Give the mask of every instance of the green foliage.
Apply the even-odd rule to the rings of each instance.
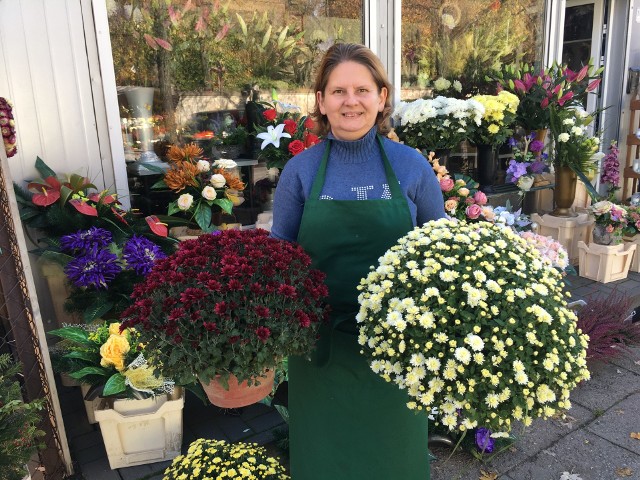
[[[45,400],[38,400],[28,403],[24,403],[22,396],[20,385],[15,379],[16,375],[20,372],[20,366],[14,363],[8,354],[2,354],[0,358],[0,477],[4,480],[21,480],[27,472],[24,467],[35,450],[44,447],[39,440],[46,434],[37,428],[42,418],[41,412]]]

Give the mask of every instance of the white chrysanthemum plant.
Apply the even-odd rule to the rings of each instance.
[[[516,419],[528,427],[536,417],[548,417],[570,408],[570,393],[579,382],[591,378],[586,364],[587,337],[577,328],[577,315],[567,306],[561,273],[542,257],[537,249],[511,229],[485,222],[470,223],[441,219],[416,228],[403,237],[379,259],[379,263],[360,284],[358,323],[360,328],[358,341],[374,372],[409,393],[408,408],[430,413],[436,407],[439,413],[436,422],[460,433],[480,427],[489,429],[494,437],[506,436]]]

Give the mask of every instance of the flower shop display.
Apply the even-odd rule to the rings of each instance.
[[[64,339],[66,343],[57,360],[53,364],[71,377],[91,387],[85,397],[86,401],[99,397],[132,398],[140,399],[173,392],[174,383],[161,375],[157,376],[147,362],[139,339],[140,335],[135,329],[129,328],[121,329],[121,324],[116,322],[104,322],[98,325],[73,325],[50,331],[50,334]]]
[[[616,140],[613,140],[609,146],[609,150],[602,160],[602,165],[600,175],[600,182],[607,187],[607,198],[612,201],[615,200],[616,191],[620,189],[620,164],[618,159],[619,151]]]
[[[234,171],[237,165],[233,159],[220,159],[213,162],[202,158],[203,150],[194,144],[188,144],[183,147],[173,145],[168,152],[168,158],[170,162],[170,169],[164,172],[164,177],[152,186],[153,189],[169,189],[178,197],[168,205],[168,215],[182,215],[204,232],[210,232],[216,230],[221,221],[220,216],[223,212],[231,215],[233,206],[238,206],[243,203],[244,199],[242,192],[245,188],[245,184]]]
[[[256,126],[257,133],[256,138],[261,141],[258,159],[265,161],[268,169],[275,168],[282,170],[289,159],[310,147],[320,142],[320,138],[312,132],[315,125],[310,117],[301,115],[299,107],[285,104],[280,101],[273,104],[265,103],[266,108],[262,113],[265,123]]]
[[[12,111],[13,104],[1,96],[0,99],[0,132],[2,135],[4,146],[7,158],[12,158],[17,152],[17,140],[15,128],[15,122]]]
[[[600,159],[596,154],[599,147],[599,140],[597,135],[593,136],[589,134],[588,127],[594,118],[580,107],[572,108],[558,108],[553,104],[549,108],[550,118],[550,129],[553,145],[550,155],[550,161],[554,164],[555,176],[554,201],[555,208],[551,215],[563,217],[574,216],[570,209],[575,198],[577,179],[580,178],[590,195],[595,199],[599,196],[586,176],[588,172],[595,169]]]
[[[157,262],[154,268],[144,281],[136,286],[132,295],[133,305],[124,312],[121,318],[125,327],[135,327],[147,349],[153,352],[152,361],[162,366],[162,372],[171,377],[179,384],[188,384],[198,379],[204,387],[218,383],[228,390],[233,378],[249,387],[268,382],[265,378],[284,357],[291,355],[308,355],[314,346],[319,327],[327,315],[324,299],[328,293],[323,274],[310,268],[310,258],[299,246],[272,238],[263,230],[225,230],[182,242],[174,254]]]
[[[521,139],[522,149],[520,147],[520,143],[512,137],[509,141],[512,151],[513,158],[509,160],[506,181],[517,185],[522,192],[526,192],[533,186],[536,181],[536,177],[544,173],[549,172],[549,168],[546,162],[547,154],[541,154],[537,156],[545,146],[541,141],[535,139],[535,131],[530,134],[525,136]]]
[[[540,255],[535,247],[510,229],[485,222],[471,223],[442,219],[415,228],[388,250],[360,285],[358,323],[360,327],[359,342],[374,372],[409,393],[408,408],[429,413],[437,407],[436,423],[461,433],[486,427],[493,438],[507,436],[515,419],[529,427],[535,417],[547,418],[571,407],[570,392],[580,382],[591,378],[585,361],[588,339],[576,326],[576,315],[567,305],[563,288],[562,274]]]
[[[98,318],[116,318],[129,303],[129,296],[135,283],[147,273],[156,259],[173,250],[176,241],[167,237],[167,227],[155,216],[142,217],[122,208],[115,194],[105,191],[95,193],[95,187],[84,177],[75,174],[65,177],[56,174],[38,157],[35,166],[43,178],[31,180],[26,190],[14,184],[22,222],[36,231],[31,241],[39,247],[33,251],[41,257],[43,271],[48,282],[60,324],[65,318],[58,314],[65,311],[72,315],[67,320],[81,319],[88,323]]]
[[[257,444],[235,443],[228,443],[222,440],[213,440],[200,438],[190,444],[187,453],[176,458],[164,472],[163,480],[180,480],[184,479],[197,480],[232,478],[246,478],[270,480],[285,480],[290,478],[286,473],[285,468],[280,464],[278,459],[270,456],[265,448]]]
[[[529,231],[522,231],[517,233],[537,249],[543,260],[550,262],[553,267],[563,271],[567,270],[570,266],[568,253],[562,245],[551,237],[545,236]]]
[[[24,403],[20,384],[16,379],[21,369],[19,365],[14,362],[9,354],[3,353],[0,357],[0,469],[3,480],[22,480],[29,473],[25,467],[34,452],[38,449],[44,447],[43,443],[45,432],[38,429],[38,425],[42,419],[43,415],[44,400],[36,400],[28,403]]]
[[[220,157],[226,159],[236,159],[242,152],[246,144],[249,134],[243,125],[234,125],[232,118],[228,118],[222,130],[215,132],[213,139],[213,143]]]
[[[449,150],[456,147],[465,140],[473,129],[480,125],[484,110],[482,104],[474,100],[464,100],[439,96],[433,99],[419,99],[409,102],[400,102],[396,107],[391,117],[394,123],[394,129],[400,140],[407,145],[425,151]]]
[[[593,242],[600,245],[617,245],[621,243],[624,231],[628,223],[627,213],[626,209],[607,200],[603,200],[598,202],[591,206],[591,212],[595,219],[595,225],[593,231]]]

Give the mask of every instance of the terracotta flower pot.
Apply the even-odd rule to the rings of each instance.
[[[231,375],[229,379],[229,388],[226,389],[219,380],[220,375],[213,379],[207,384],[200,382],[210,402],[214,405],[223,408],[238,408],[256,403],[264,398],[272,392],[274,381],[275,369],[271,368],[264,371],[263,376],[257,377],[258,385],[254,384],[250,386],[246,380],[239,384],[235,376]],[[256,380],[255,376],[252,380]]]

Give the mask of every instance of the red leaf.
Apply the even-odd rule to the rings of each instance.
[[[128,225],[128,223],[125,219],[125,213],[127,212],[117,210],[116,208],[112,207],[111,208],[112,213],[116,216],[114,217],[118,218],[123,224]]]
[[[167,41],[163,39],[156,37],[154,39],[157,44],[165,50],[168,51],[172,51],[172,45]]]
[[[108,205],[116,201],[116,197],[110,194],[102,196],[104,195],[97,193],[93,193],[88,196],[88,197],[92,202],[98,203],[102,202],[103,204]]]
[[[158,44],[157,44],[155,38],[148,34],[144,34],[144,38],[148,46],[155,50],[158,50],[159,48]]]
[[[43,193],[34,194],[32,198],[32,202],[36,205],[41,206],[48,206],[56,202],[60,197],[60,191],[56,190],[43,188]]]
[[[171,22],[174,26],[177,25],[180,20],[181,16],[181,14],[180,13],[175,11],[174,7],[171,4],[168,8],[168,14]]]
[[[78,199],[73,199],[68,202],[77,210],[77,211],[85,215],[98,217],[98,213],[96,208]]]
[[[218,42],[225,38],[231,26],[231,24],[225,24],[217,34],[214,40],[214,41]]]
[[[158,216],[146,216],[145,219],[153,233],[159,236],[164,237],[168,237],[168,232],[167,225],[159,221]]]

